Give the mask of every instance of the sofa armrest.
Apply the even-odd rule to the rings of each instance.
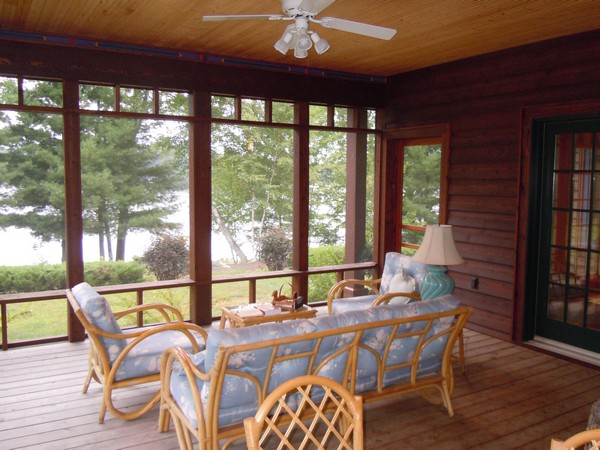
[[[170,408],[171,404],[176,404],[171,393],[171,380],[174,362],[178,364],[185,375],[191,391],[191,398],[197,419],[200,448],[204,448],[208,442],[206,423],[204,412],[204,407],[201,396],[196,383],[196,378],[205,381],[209,381],[211,377],[210,373],[205,373],[200,370],[193,361],[190,355],[182,347],[172,347],[164,351],[161,361],[161,384],[160,393],[161,401],[159,423],[159,432],[168,432],[170,419],[169,412],[176,408]],[[176,423],[182,419],[180,418]]]
[[[380,278],[378,279],[368,280],[354,279],[342,280],[335,284],[330,290],[327,297],[328,314],[331,315],[332,313],[332,303],[335,299],[340,298],[344,288],[348,286],[355,285],[361,285],[367,287],[371,290],[377,294],[379,293],[379,288],[381,280]]]

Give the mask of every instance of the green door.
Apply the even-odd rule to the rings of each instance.
[[[570,118],[559,120],[548,120],[538,123],[533,150],[536,155],[533,159],[536,185],[528,239],[530,243],[528,275],[531,285],[528,291],[528,302],[535,303],[533,334],[596,352],[600,352],[600,131],[600,118]]]

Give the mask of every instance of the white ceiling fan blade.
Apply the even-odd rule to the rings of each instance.
[[[396,33],[396,29],[387,28],[343,19],[328,17],[326,17],[319,20],[315,20],[315,22],[320,23],[323,27],[344,31],[363,35],[375,38],[387,40],[391,39]]]
[[[335,2],[335,0],[305,0],[297,7],[303,11],[311,13],[316,15]]]
[[[277,14],[273,14],[269,15],[217,15],[203,16],[202,20],[206,22],[211,21],[226,21],[249,20],[280,20],[284,18],[284,16]]]

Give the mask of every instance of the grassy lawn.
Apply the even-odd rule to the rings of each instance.
[[[12,304],[7,305],[8,329],[9,342],[65,335],[67,334],[67,301],[65,299]],[[212,294],[212,316],[221,316],[221,306],[230,306],[248,303],[249,293],[249,281],[218,283],[213,285]],[[144,303],[166,303],[179,309],[187,320],[189,316],[189,287],[176,288],[148,291],[144,292]],[[292,289],[286,284],[292,282],[289,277],[257,280],[257,302],[270,301],[272,292],[285,284],[283,292],[289,295]],[[136,293],[127,293],[106,295],[114,312],[135,306],[136,302]],[[215,275],[231,275],[251,272],[256,273],[258,267],[237,267],[233,266],[215,270]],[[163,321],[162,316],[150,313],[144,313],[144,323],[154,323]],[[136,317],[128,316],[118,321],[124,327],[135,325]],[[258,268],[259,271],[267,269]]]

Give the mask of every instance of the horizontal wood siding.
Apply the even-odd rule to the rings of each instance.
[[[518,236],[520,203],[521,139],[523,110],[534,106],[593,101],[600,99],[600,31],[588,33],[509,50],[396,76],[388,81],[386,96],[386,129],[394,129],[448,123],[451,129],[448,210],[448,223],[453,225],[458,248],[466,261],[464,265],[450,267],[449,272],[456,282],[456,294],[463,302],[476,308],[469,327],[509,340],[521,335],[522,321],[522,285],[516,283],[520,272],[524,270],[524,250],[517,247],[527,240]],[[478,289],[471,289],[472,277],[479,277]]]

